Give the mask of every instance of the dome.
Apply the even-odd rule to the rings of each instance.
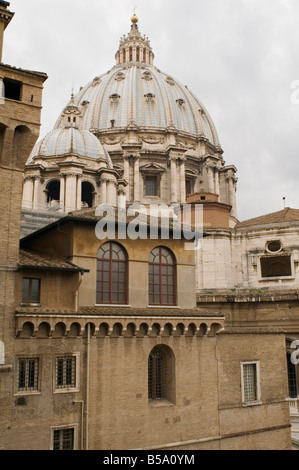
[[[82,115],[82,127],[87,130],[99,132],[112,128],[125,128],[133,124],[140,128],[148,128],[155,130],[173,129],[196,136],[205,138],[216,147],[220,146],[216,130],[211,118],[201,102],[183,85],[175,79],[164,73],[151,64],[119,64],[106,74],[96,78],[80,90],[74,98],[75,103],[80,107]],[[56,128],[61,125],[62,115],[56,123]]]
[[[116,66],[106,73],[96,77],[85,86],[73,97],[69,106],[76,107],[80,115],[80,127],[96,134],[111,132],[111,128],[116,132],[134,127],[142,131],[158,132],[173,131],[186,134],[196,138],[205,140],[218,149],[220,145],[216,129],[212,120],[204,106],[189,90],[176,79],[161,71],[153,65],[154,54],[147,37],[140,34],[137,23],[139,19],[134,15],[129,35],[121,37],[119,49],[116,53]],[[64,111],[55,123],[55,129],[63,126]]]
[[[27,164],[32,163],[36,157],[50,157],[55,156],[55,157],[67,155],[77,155],[81,157],[99,160],[103,160],[107,161],[109,167],[112,167],[112,162],[107,152],[96,137],[91,133],[85,130],[79,129],[75,127],[63,127],[65,128],[55,129],[47,134],[44,138],[37,142],[31,154]]]

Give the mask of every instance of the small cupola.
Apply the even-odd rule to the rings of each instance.
[[[66,127],[64,128],[72,127],[79,128],[80,126],[81,115],[81,111],[79,107],[75,104],[74,98],[74,94],[72,93],[71,95],[71,99],[69,103],[64,109],[62,115],[62,126],[60,127]]]

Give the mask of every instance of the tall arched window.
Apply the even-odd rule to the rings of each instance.
[[[153,249],[150,254],[149,259],[149,305],[176,305],[176,267],[174,255],[167,248],[159,246]]]
[[[96,300],[98,304],[104,303],[117,304],[127,304],[127,256],[123,247],[114,242],[106,242],[99,248],[97,256],[97,277]]]
[[[84,203],[89,207],[93,207],[93,194],[95,190],[93,185],[89,182],[85,181],[83,182],[82,183],[81,200],[84,205]]]
[[[153,348],[148,358],[148,396],[149,400],[157,401],[160,400],[167,400],[173,403],[175,402],[175,359],[172,351],[167,345],[160,345]]]

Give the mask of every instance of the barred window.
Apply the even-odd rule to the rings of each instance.
[[[150,353],[148,359],[148,397],[150,401],[166,400],[175,404],[175,358],[172,349],[165,345],[160,345],[154,347]]]
[[[101,303],[120,304],[127,304],[127,256],[123,247],[116,243],[112,242],[106,242],[99,248],[97,259],[97,278],[96,301],[99,305]]]
[[[157,247],[151,251],[149,259],[149,305],[176,305],[176,266],[174,257],[170,250],[164,247]]]
[[[242,382],[243,402],[254,402],[259,400],[259,395],[258,372],[258,362],[250,362],[248,363],[242,363]]]
[[[38,390],[38,382],[39,362],[39,358],[20,358],[18,361],[18,390],[23,391],[31,391]]]
[[[63,357],[56,357],[56,388],[74,388],[76,385],[76,356],[67,356]]]
[[[62,429],[54,430],[53,435],[53,450],[74,450],[74,428],[64,428],[66,429]]]
[[[165,398],[165,356],[163,352],[158,348],[154,348],[149,356],[148,363],[148,396],[150,400],[161,400]]]

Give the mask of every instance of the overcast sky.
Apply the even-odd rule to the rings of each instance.
[[[16,13],[5,33],[3,62],[9,65],[47,73],[48,77],[44,87],[41,137],[51,130],[59,114],[69,99],[72,89],[76,92],[96,76],[106,72],[114,66],[120,37],[130,31],[130,20],[135,6],[141,32],[149,37],[155,56],[155,65],[187,86],[203,103],[208,110],[217,128],[226,164],[234,164],[238,170],[238,218],[242,220],[283,209],[283,196],[287,207],[299,208],[299,0],[10,0],[10,10]]]

